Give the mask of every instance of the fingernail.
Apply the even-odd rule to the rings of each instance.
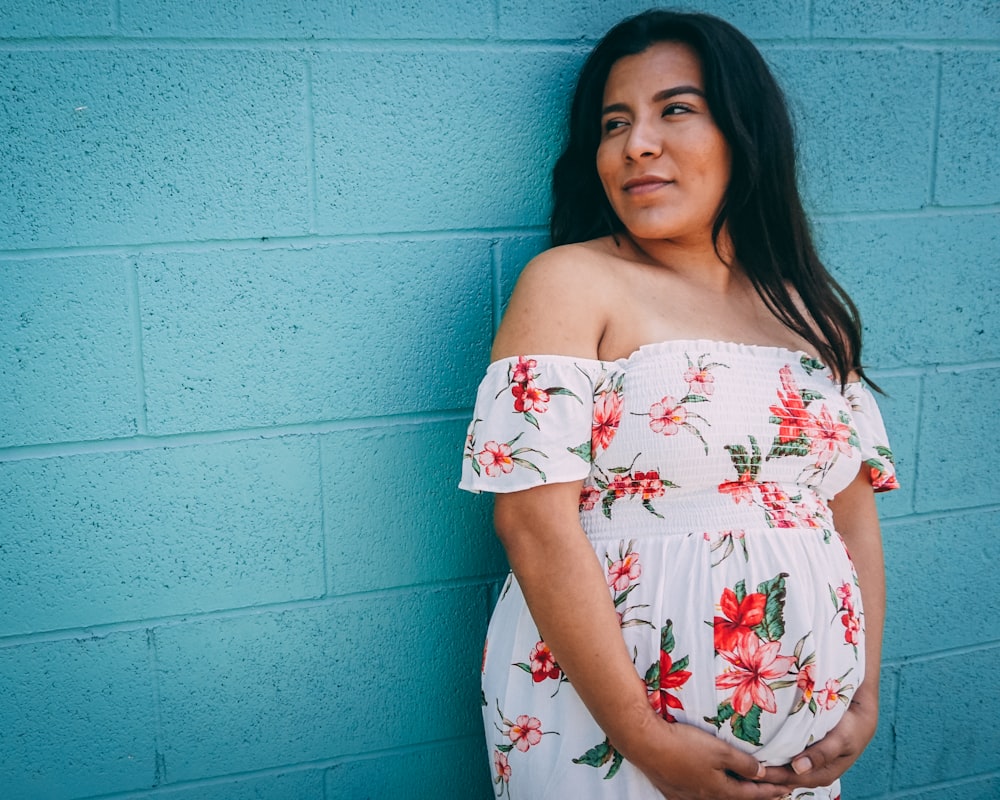
[[[763,762],[758,762],[758,770],[756,776],[757,780],[763,778],[766,774],[766,768]]]
[[[807,757],[803,756],[793,761],[791,767],[796,774],[801,774],[812,769],[813,766],[811,760]]]

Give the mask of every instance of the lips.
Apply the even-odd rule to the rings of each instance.
[[[654,191],[674,182],[665,178],[654,175],[645,175],[629,179],[623,185],[623,190],[631,194],[642,194]]]

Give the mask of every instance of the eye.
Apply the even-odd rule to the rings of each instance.
[[[624,127],[627,123],[626,121],[620,118],[611,118],[604,121],[602,126],[605,133],[610,133],[617,129]]]
[[[671,103],[664,108],[662,112],[662,116],[672,116],[685,114],[694,112],[695,109],[690,105],[682,103]]]

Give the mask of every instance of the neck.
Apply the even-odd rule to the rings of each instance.
[[[720,235],[718,251],[709,236],[696,242],[658,239],[641,239],[624,232],[621,236],[625,243],[636,251],[637,255],[652,265],[663,268],[706,289],[720,293],[725,293],[735,288],[743,289],[746,282],[746,275],[733,258],[731,243],[724,234]]]

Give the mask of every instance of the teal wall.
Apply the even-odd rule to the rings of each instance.
[[[354,3],[331,0],[5,0],[0,14],[0,796],[9,800],[158,797],[191,800],[414,798],[480,800],[491,796],[480,737],[477,681],[482,632],[504,560],[489,531],[488,502],[455,491],[464,425],[502,303],[523,263],[543,246],[549,178],[572,77],[592,37],[646,3],[621,0],[376,0]],[[905,488],[883,499],[890,593],[882,726],[873,747],[845,783],[848,798],[983,798],[1000,794],[999,683],[1000,488],[992,459],[1000,416],[1000,10],[995,0],[708,0],[703,8],[729,18],[755,38],[788,86],[801,127],[806,193],[825,255],[864,311],[872,370],[893,396],[885,405]]]

